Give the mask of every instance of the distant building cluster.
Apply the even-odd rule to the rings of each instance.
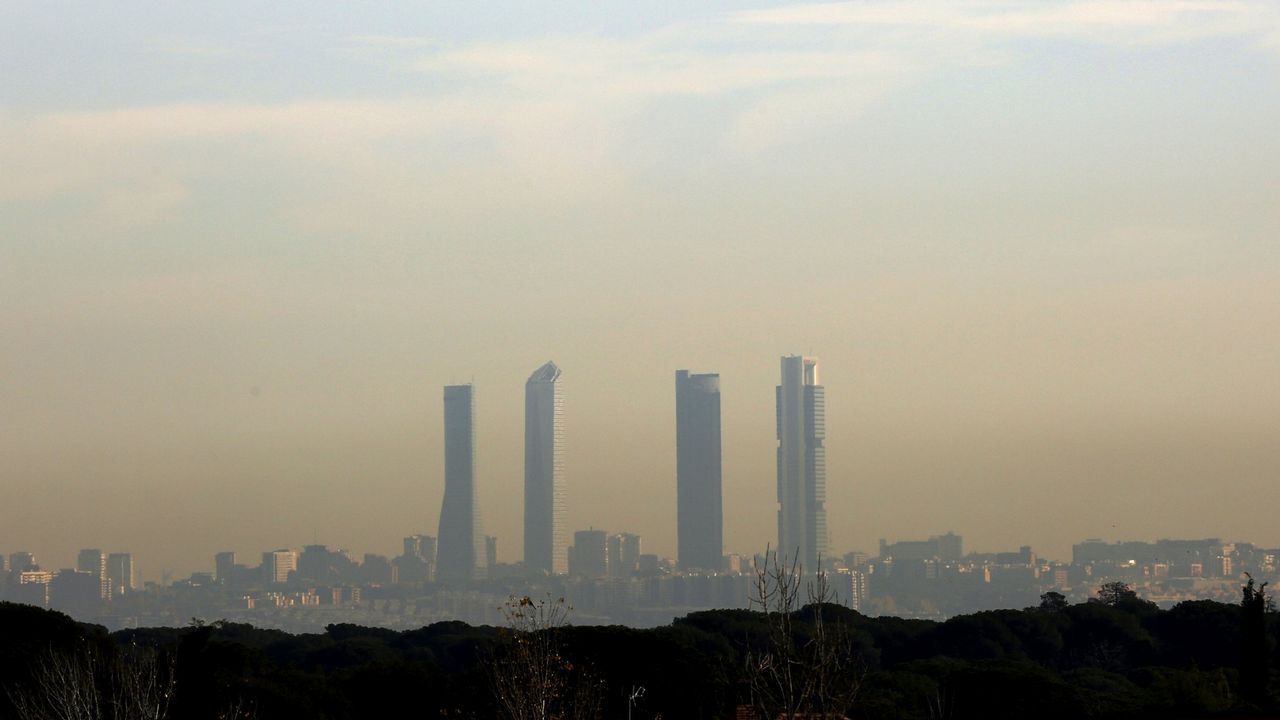
[[[525,385],[523,560],[511,563],[498,562],[498,538],[484,533],[477,494],[475,388],[469,384],[444,387],[444,489],[436,535],[405,536],[399,556],[353,553],[319,544],[267,550],[251,565],[229,550],[215,555],[212,572],[137,589],[132,554],[81,550],[74,569],[44,570],[27,551],[0,557],[0,599],[51,607],[113,626],[186,623],[193,617],[243,619],[259,625],[309,631],[337,621],[408,628],[447,618],[486,623],[500,621],[499,608],[509,596],[549,596],[569,599],[579,619],[647,626],[699,609],[748,607],[759,573],[779,565],[808,574],[824,572],[830,599],[866,613],[938,618],[979,610],[1034,605],[1040,593],[1051,589],[1078,601],[1088,598],[1103,582],[1118,580],[1131,584],[1144,596],[1162,603],[1205,597],[1234,599],[1243,572],[1262,580],[1277,578],[1277,551],[1213,539],[1112,543],[1091,539],[1074,546],[1071,562],[1042,560],[1027,546],[1001,553],[966,553],[960,536],[950,532],[921,540],[880,541],[878,553],[830,553],[826,512],[825,395],[814,357],[785,356],[776,388],[777,540],[768,557],[724,554],[720,377],[713,373],[675,372],[676,558],[644,553],[640,535],[594,528],[569,532],[566,526],[565,409],[561,368],[549,361],[532,372]]]
[[[136,590],[133,556],[129,553],[105,553],[98,549],[84,549],[78,553],[76,567],[50,571],[41,568],[34,554],[27,552],[13,552],[6,558],[0,555],[0,599],[58,609],[76,617],[91,617],[101,613],[102,609],[125,600]]]
[[[482,538],[489,559],[487,577],[458,582],[438,577],[438,538],[421,534],[405,537],[400,555],[353,554],[317,544],[262,552],[256,564],[239,563],[234,552],[217,553],[213,571],[168,583],[134,587],[132,555],[88,549],[78,554],[76,569],[43,570],[30,552],[17,552],[0,559],[0,599],[49,607],[112,627],[187,624],[191,618],[228,619],[296,631],[314,631],[337,621],[406,629],[453,618],[475,623],[501,623],[500,607],[510,596],[563,597],[574,607],[576,622],[615,623],[643,627],[665,624],[682,615],[702,609],[749,607],[758,572],[779,561],[779,555],[726,555],[719,570],[682,569],[676,561],[644,552],[641,536],[592,528],[575,532],[566,553],[567,573],[530,575],[521,563],[495,563],[496,538]],[[881,541],[878,554],[851,552],[822,561],[831,600],[868,614],[937,619],[983,610],[1036,605],[1041,592],[1054,591],[1077,603],[1091,598],[1103,583],[1124,581],[1144,597],[1165,606],[1199,598],[1236,602],[1244,572],[1261,581],[1280,582],[1280,550],[1210,539],[1112,543],[1089,539],[1075,546],[1071,562],[1042,559],[1028,546],[999,553],[966,553],[961,536],[949,532],[923,540]]]

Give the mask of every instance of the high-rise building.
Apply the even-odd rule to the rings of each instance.
[[[679,567],[685,570],[698,570],[719,571],[723,563],[722,477],[720,391],[718,374],[691,374],[686,370],[678,370],[676,375],[677,534]]]
[[[93,570],[76,570],[64,569],[54,575],[49,584],[48,602],[51,607],[78,618],[92,617],[101,611],[102,595],[102,581]]]
[[[136,587],[135,571],[131,553],[112,553],[107,556],[106,572],[109,584],[109,595],[113,598],[120,597],[134,591]]]
[[[590,529],[574,532],[574,543],[569,554],[569,574],[588,577],[603,577],[608,574],[607,533],[603,530]]]
[[[39,566],[34,555],[28,552],[14,552],[9,555],[9,569],[11,573],[18,574],[25,572],[38,570]]]
[[[99,587],[99,599],[105,599],[109,597],[110,587],[107,576],[107,555],[99,549],[82,549],[79,553],[77,559],[77,571],[89,574],[97,578]],[[83,579],[78,582],[83,583]]]
[[[414,583],[427,582],[433,579],[433,569],[435,561],[435,538],[430,536],[416,534],[403,538],[403,554],[393,561],[398,573],[397,582],[402,583]]]
[[[26,604],[48,607],[50,596],[49,588],[54,576],[53,572],[31,569],[19,571],[13,571],[17,580],[17,585],[11,588],[8,597],[9,601]]]
[[[497,565],[497,551],[498,541],[496,536],[485,536],[485,566],[486,570],[493,568]]]
[[[843,569],[829,576],[831,583],[830,589],[834,592],[834,602],[861,612],[867,592],[867,584],[866,573],[861,570]]]
[[[390,585],[400,581],[399,580],[396,568],[385,556],[377,554],[365,554],[359,570],[361,582],[373,585]]]
[[[525,390],[525,458],[524,555],[526,571],[532,574],[564,574],[567,570],[566,530],[564,525],[565,489],[563,458],[563,397],[559,380],[562,371],[551,361],[536,369],[528,379]]]
[[[302,551],[298,558],[296,578],[302,582],[325,585],[340,583],[342,579],[338,565],[343,560],[342,551],[331,552],[325,545],[313,544],[304,546]]]
[[[298,558],[298,552],[286,549],[277,549],[277,550],[262,553],[262,564],[263,582],[269,585],[289,582],[290,574],[297,570]]]
[[[953,532],[949,532],[944,535],[934,537],[938,544],[938,557],[943,560],[948,560],[952,561],[959,560],[963,557],[963,546],[962,537]]]
[[[420,534],[415,534],[404,538],[403,542],[404,556],[419,558],[433,563],[435,560],[436,550],[434,537]]]
[[[478,577],[485,550],[475,480],[474,394],[472,384],[444,387],[444,447],[445,487],[438,529],[436,578],[445,582],[464,582]]]
[[[819,571],[820,559],[825,559],[827,546],[825,499],[826,470],[824,441],[825,435],[825,390],[819,383],[817,358],[785,355],[781,360],[781,384],[776,387],[777,460],[778,512],[778,554],[788,562],[799,562],[808,572]]]
[[[625,533],[609,535],[607,543],[607,561],[608,573],[610,577],[630,577],[638,570],[639,557],[641,553],[641,537],[635,534]]]
[[[231,551],[218,552],[215,556],[215,579],[217,584],[225,586],[230,584],[236,563],[236,557],[235,552]]]

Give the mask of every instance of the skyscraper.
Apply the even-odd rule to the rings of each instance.
[[[234,551],[219,552],[215,556],[215,580],[217,584],[225,586],[230,585],[236,563],[236,556]]]
[[[290,581],[290,574],[297,571],[299,552],[287,549],[276,549],[278,550],[263,552],[261,569],[263,582],[268,585],[282,584]]]
[[[630,577],[637,571],[641,552],[641,537],[635,534],[621,533],[607,536],[607,561],[608,573],[610,577]]]
[[[136,589],[135,573],[131,553],[112,553],[107,556],[106,572],[110,587],[109,591],[110,597],[117,598],[132,592]]]
[[[698,569],[716,571],[721,570],[723,550],[721,425],[719,374],[691,374],[685,369],[676,373],[677,516],[678,563],[683,570]]]
[[[563,459],[563,397],[559,383],[561,371],[553,362],[548,362],[533,372],[526,384],[525,411],[525,461],[524,554],[526,571],[532,574],[565,574],[568,569],[566,533],[564,524],[565,490]]]
[[[34,555],[28,552],[14,552],[9,555],[9,571],[16,575],[28,571],[34,571],[38,569],[38,564]]]
[[[464,582],[479,576],[479,567],[486,556],[475,484],[474,394],[472,384],[444,387],[444,445],[445,487],[439,523],[437,551],[437,579],[448,582]]]
[[[604,530],[589,529],[575,532],[573,546],[569,556],[569,573],[577,576],[594,577],[605,577],[608,573],[607,534]]]
[[[827,535],[825,504],[825,401],[824,388],[818,384],[818,362],[816,358],[786,356],[781,359],[781,383],[776,389],[777,450],[778,512],[778,553],[789,562],[795,559],[809,572],[819,570],[819,558],[826,557]]]
[[[86,572],[91,574],[98,579],[100,599],[105,599],[109,597],[110,587],[107,575],[107,555],[99,549],[84,549],[79,552],[77,559],[77,571]]]
[[[431,536],[417,534],[403,538],[404,556],[419,558],[424,560],[433,565],[436,559],[436,538]]]

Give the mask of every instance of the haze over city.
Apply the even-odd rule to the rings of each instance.
[[[1066,557],[1081,538],[1227,537],[1280,546],[1280,322],[1280,10],[1272,2],[934,2],[796,5],[680,4],[641,13],[624,3],[572,7],[316,7],[311,4],[7,5],[0,18],[0,551],[36,548],[51,568],[71,565],[80,547],[130,550],[146,579],[207,569],[215,552],[322,544],[390,554],[407,534],[436,532],[444,487],[442,385],[474,383],[479,510],[504,562],[521,559],[525,379],[549,359],[563,372],[567,528],[640,533],[649,553],[675,554],[675,370],[720,373],[725,552],[756,553],[777,538],[774,392],[782,354],[820,357],[826,396],[827,510],[832,549],[874,551],[878,541],[958,532],[975,551],[1033,544],[1043,556]]]

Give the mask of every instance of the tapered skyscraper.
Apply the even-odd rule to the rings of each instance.
[[[781,359],[781,383],[776,389],[777,426],[778,448],[777,452],[778,514],[778,553],[789,562],[794,559],[802,563],[807,573],[819,570],[819,557],[826,558],[827,532],[825,505],[825,405],[824,388],[818,384],[817,358],[786,356]]]
[[[568,570],[566,533],[564,521],[565,487],[563,460],[563,398],[559,382],[561,371],[552,361],[534,371],[526,383],[525,414],[525,460],[524,553],[526,571],[532,574],[565,574]]]
[[[691,374],[685,369],[676,372],[676,423],[678,564],[683,569],[720,570],[723,556],[722,478],[720,395],[718,374]]]
[[[444,391],[444,433],[445,490],[440,516],[437,545],[437,579],[444,581],[461,582],[480,577],[485,554],[485,549],[475,484],[474,386],[468,385],[445,386]]]

